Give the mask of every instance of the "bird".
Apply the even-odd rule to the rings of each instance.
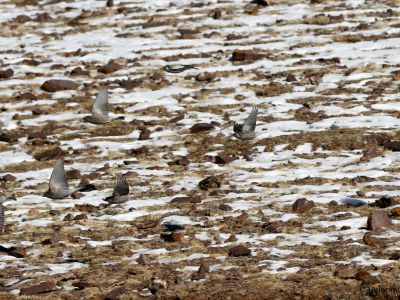
[[[103,88],[104,89],[101,89],[96,98],[92,106],[92,115],[84,117],[84,120],[91,123],[96,124],[103,124],[107,123],[111,121],[110,117],[108,115],[108,93],[107,89]]]
[[[114,188],[114,190],[112,196],[107,197],[106,196],[105,201],[109,202],[110,204],[123,203],[129,200],[129,186],[126,180],[126,177],[122,176],[116,176],[116,182]]]
[[[255,138],[256,136],[255,130],[257,118],[258,108],[254,107],[253,106],[252,110],[247,118],[242,125],[235,122],[233,128],[234,133],[233,135],[237,138],[241,140],[251,140]]]
[[[8,201],[12,201],[16,200],[15,198],[7,197],[0,197],[0,234],[6,233],[5,232],[5,210],[3,204],[4,202]]]
[[[64,167],[64,163],[62,159],[56,160],[56,162],[50,178],[49,184],[49,188],[43,195],[43,197],[47,197],[53,199],[61,199],[65,198],[69,196],[77,190],[75,189],[69,189],[68,183]]]

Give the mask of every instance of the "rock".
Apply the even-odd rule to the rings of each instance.
[[[136,87],[138,87],[143,84],[143,79],[140,78],[132,80],[129,77],[128,79],[124,80],[126,79],[116,81],[119,85],[121,87],[127,90],[130,90]]]
[[[400,151],[400,142],[398,141],[386,141],[388,142],[384,142],[383,145],[386,149],[393,150],[391,151],[396,152]]]
[[[361,158],[360,157],[360,161],[364,162],[383,155],[383,152],[376,149],[367,149],[363,151],[363,154]]]
[[[90,74],[89,71],[86,71],[81,68],[81,67],[77,67],[72,70],[71,69],[70,75],[73,76],[86,76]]]
[[[72,199],[80,199],[84,196],[85,196],[84,194],[77,192],[73,192],[71,195]]]
[[[18,23],[25,23],[31,20],[31,18],[29,16],[25,15],[18,15],[14,20]]]
[[[35,139],[45,139],[47,138],[47,134],[44,132],[35,132],[28,134],[28,140]]]
[[[143,155],[149,153],[149,149],[145,146],[143,146],[135,149],[131,149],[130,152],[132,154],[139,155]]]
[[[344,279],[354,278],[356,273],[354,267],[346,266],[338,266],[334,274],[334,276]]]
[[[184,119],[185,114],[183,113],[181,114],[180,114],[174,117],[169,120],[169,123],[177,123],[179,121]]]
[[[197,272],[193,273],[191,277],[191,280],[198,280],[203,279],[207,276],[205,275],[210,272],[210,269],[208,265],[203,263],[204,264],[201,264]]]
[[[68,213],[63,219],[63,221],[72,221],[74,217],[73,216],[71,213]]]
[[[141,254],[137,260],[136,260],[139,265],[147,265],[151,264],[151,262],[150,255],[145,254]]]
[[[98,72],[100,72],[106,74],[110,74],[118,70],[122,69],[123,66],[115,62],[111,61],[105,65],[98,68]]]
[[[68,90],[76,90],[79,86],[78,84],[72,81],[68,80],[63,80],[51,79],[53,80],[48,80],[44,82],[40,88],[45,91],[48,92],[54,92]]]
[[[373,276],[368,272],[363,270],[359,270],[355,275],[355,279],[361,281],[362,281],[363,284],[373,284],[378,282],[378,279],[374,276]]]
[[[398,202],[391,197],[386,197],[384,196],[377,200],[376,199],[374,205],[380,208],[386,208],[398,204]]]
[[[14,132],[0,132],[0,142],[12,143],[20,138],[20,135],[18,133]]]
[[[169,202],[172,203],[179,203],[177,204],[184,203],[194,203],[196,204],[201,203],[201,197],[199,196],[184,197],[186,196],[182,197],[178,197],[174,198]]]
[[[124,287],[119,287],[109,292],[104,298],[104,300],[117,300],[121,299],[121,295],[122,295],[128,292],[128,290]]]
[[[60,147],[55,147],[57,148],[54,148],[42,151],[35,154],[33,156],[36,160],[40,161],[54,159],[59,158],[63,158],[67,153],[67,152],[62,150]]]
[[[363,239],[364,243],[367,245],[371,246],[375,246],[386,247],[386,243],[382,240],[375,237],[369,232],[368,232],[364,234]]]
[[[251,2],[257,4],[261,6],[266,6],[264,7],[269,6],[270,6],[270,4],[268,0],[254,0]]]
[[[107,0],[106,6],[108,7],[112,7],[114,5],[113,0]]]
[[[37,100],[37,95],[36,97],[33,93],[29,92],[26,92],[22,93],[16,96],[15,98],[19,100]]]
[[[16,177],[10,174],[7,174],[2,177],[2,181],[8,182],[12,182],[16,181]]]
[[[168,162],[168,165],[173,165],[188,166],[190,163],[189,159],[187,157],[183,157],[181,158],[171,162]]]
[[[220,210],[227,211],[231,211],[232,209],[232,207],[226,204],[223,204],[223,203],[218,206],[218,207]]]
[[[398,251],[393,253],[392,253],[389,258],[389,260],[400,260],[400,252]]]
[[[95,206],[90,204],[75,204],[74,206],[76,210],[90,213],[94,213],[98,211],[98,207]]]
[[[391,219],[388,216],[386,212],[382,210],[373,210],[375,211],[371,212],[368,218],[367,223],[367,229],[370,230],[375,231],[379,231],[389,229],[393,226]]]
[[[35,285],[25,288],[21,288],[19,295],[34,295],[49,292],[53,291],[56,289],[56,285],[54,283],[50,282],[42,282],[39,284]]]
[[[215,74],[213,73],[208,72],[204,72],[202,73],[201,73],[197,75],[196,74],[195,80],[198,81],[203,82],[201,81],[206,81],[210,82],[211,81],[215,78]]]
[[[220,155],[219,155],[215,157],[215,159],[214,163],[219,164],[227,164],[237,159],[236,157]]]
[[[393,216],[398,217],[400,216],[400,207],[396,207],[392,209],[391,212]]]
[[[303,213],[309,211],[313,206],[314,208],[314,202],[312,201],[310,201],[304,198],[300,198],[295,201],[292,206],[292,211],[296,213]]]
[[[213,125],[206,123],[198,123],[194,125],[190,128],[190,132],[192,133],[196,133],[211,130],[215,128]]]
[[[5,70],[0,70],[0,79],[6,79],[10,78],[14,75],[14,71],[12,69],[9,69]]]
[[[289,82],[293,82],[297,81],[296,76],[290,73],[288,75],[287,73],[286,81]]]
[[[140,133],[138,140],[145,140],[150,139],[150,134],[151,134],[150,130],[146,129],[148,128],[143,128]]]
[[[220,188],[221,186],[221,180],[215,176],[210,176],[200,181],[198,185],[200,189],[205,190],[216,188]]]
[[[170,233],[162,233],[161,236],[162,239],[167,242],[177,242],[181,241],[183,237],[183,233],[179,232],[174,232]]]
[[[236,236],[234,235],[236,234],[231,234],[227,240],[224,242],[236,242],[238,240]]]
[[[254,50],[234,50],[234,51],[231,58],[232,61],[252,61],[261,59],[265,57],[265,55],[259,53]]]
[[[199,30],[195,29],[178,29],[178,31],[180,34],[180,38],[183,39],[195,39],[197,34],[201,33],[200,32]]]
[[[10,249],[9,247],[8,255],[13,256],[17,258],[23,258],[27,257],[28,254],[26,249],[25,248],[11,247]]]
[[[351,226],[347,226],[345,225],[340,228],[342,230],[347,230],[351,229]]]
[[[83,214],[79,214],[74,217],[74,220],[77,221],[84,220],[88,220],[88,218],[86,214],[82,213]]]
[[[81,289],[92,287],[93,285],[86,281],[82,280],[79,281],[71,284],[75,287],[79,290],[83,290]]]
[[[229,249],[229,255],[232,256],[236,257],[243,256],[249,256],[251,254],[251,250],[245,246],[243,245],[238,245]]]
[[[222,13],[220,9],[216,9],[212,12],[211,17],[214,19],[220,19],[222,17]]]

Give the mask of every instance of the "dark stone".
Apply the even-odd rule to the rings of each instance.
[[[142,147],[134,149],[131,149],[130,152],[131,154],[140,155],[146,154],[149,153],[149,149],[145,146],[142,146]]]
[[[177,123],[179,121],[184,119],[185,114],[183,113],[181,114],[180,114],[174,117],[169,120],[169,123]]]
[[[98,72],[100,72],[106,74],[110,74],[121,69],[122,69],[123,66],[115,62],[111,61],[105,65],[98,68]]]
[[[22,93],[16,96],[15,98],[19,100],[37,100],[37,95],[36,97],[33,93],[29,92],[26,92]]]
[[[391,151],[396,152],[400,151],[400,142],[398,141],[386,141],[388,142],[384,142],[383,145],[386,149],[393,150]]]
[[[227,240],[224,242],[236,242],[238,240],[236,236],[234,235],[236,234],[231,234]]]
[[[296,76],[290,73],[288,75],[287,73],[286,81],[289,82],[293,82],[297,81]]]
[[[384,196],[377,200],[376,199],[374,205],[380,208],[386,208],[397,204],[399,203],[392,198],[390,197],[386,197]]]
[[[137,260],[136,260],[139,265],[147,265],[151,264],[151,262],[150,255],[142,254],[141,254]]]
[[[89,71],[86,71],[81,68],[81,67],[77,67],[73,69],[70,73],[71,76],[85,76],[90,74]]]
[[[355,275],[355,279],[360,281],[364,284],[373,284],[379,282],[379,281],[376,277],[371,275],[368,271],[360,270]]]
[[[198,185],[200,189],[205,190],[211,189],[214,188],[220,188],[221,186],[221,180],[215,176],[210,176],[200,181]]]
[[[79,170],[75,169],[71,169],[71,170],[66,171],[66,176],[68,180],[76,179],[80,179],[81,178],[81,174]]]
[[[56,285],[54,283],[50,282],[42,282],[39,284],[24,288],[21,288],[19,295],[34,295],[49,292],[53,291],[56,289]]]
[[[162,233],[161,236],[162,239],[167,242],[177,242],[181,241],[183,237],[183,233],[179,232],[174,232],[170,233]]]
[[[223,204],[223,203],[218,206],[218,207],[220,210],[227,211],[231,211],[232,209],[232,207],[226,204]]]
[[[145,140],[150,139],[150,134],[151,134],[150,130],[146,129],[148,128],[143,128],[140,133],[138,140]]]
[[[88,220],[88,218],[86,214],[82,213],[83,214],[79,214],[74,217],[74,220],[77,221],[84,220]]]
[[[183,158],[178,159],[174,161],[168,163],[168,165],[173,165],[188,166],[190,163],[189,159],[187,157],[183,157]]]
[[[120,287],[111,291],[105,296],[104,300],[116,300],[121,299],[121,295],[122,295],[128,292],[128,290],[124,287]]]
[[[371,212],[368,218],[367,223],[367,229],[370,230],[375,231],[379,231],[389,229],[393,226],[391,219],[390,219],[385,211],[381,210],[373,210],[375,211]]]
[[[214,163],[219,164],[227,164],[237,159],[236,157],[220,155],[219,155],[215,157],[215,159]]]
[[[265,57],[265,55],[259,53],[254,50],[234,50],[234,51],[231,58],[232,61],[252,61],[261,59]]]
[[[12,182],[16,181],[16,177],[10,174],[7,174],[2,177],[2,181],[8,182]]]
[[[314,208],[314,202],[312,201],[310,201],[304,198],[300,198],[295,201],[292,206],[292,211],[296,213],[303,213],[309,211],[313,206]]]
[[[14,75],[14,71],[12,69],[8,69],[6,70],[1,70],[0,73],[0,79],[6,79],[10,78]]]
[[[364,243],[367,245],[371,246],[375,246],[386,247],[386,243],[382,240],[375,237],[369,232],[368,232],[364,234],[363,239]]]
[[[57,148],[54,148],[42,151],[38,153],[34,154],[34,158],[39,161],[47,160],[64,157],[67,153],[60,148],[59,147],[55,147]]]
[[[203,279],[207,276],[205,275],[210,272],[210,269],[208,265],[203,263],[204,264],[201,264],[197,272],[193,273],[191,277],[192,280],[198,280]]]
[[[49,92],[54,92],[68,90],[76,90],[79,86],[78,84],[72,81],[68,80],[58,80],[54,79],[52,80],[48,80],[43,83],[41,87],[42,90]]]
[[[194,125],[190,128],[190,132],[192,133],[196,133],[211,130],[215,128],[213,125],[206,123],[198,123]]]
[[[232,256],[236,257],[241,256],[249,256],[251,254],[251,250],[245,246],[243,245],[238,245],[229,249],[229,255]]]

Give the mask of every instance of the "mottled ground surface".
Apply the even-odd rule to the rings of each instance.
[[[400,293],[400,232],[399,209],[395,209],[399,199],[400,139],[400,17],[399,1],[350,0],[270,1],[270,7],[238,0],[204,1],[116,1],[107,8],[105,1],[11,0],[0,2],[0,187],[2,196],[16,195],[17,200],[6,202],[6,231],[0,238],[1,299],[33,299],[32,292],[44,299],[348,299],[369,298],[396,299]],[[64,158],[71,186],[76,187],[83,180],[93,185],[65,200],[53,200],[43,197],[56,158]],[[109,89],[112,117],[125,117],[102,126],[83,122],[100,87]],[[243,121],[254,105],[259,108],[257,138],[252,141],[238,141],[232,135],[233,121]],[[123,204],[109,205],[102,199],[111,194],[116,174],[126,174],[131,188],[131,200]],[[367,230],[367,217],[378,208],[385,212],[387,226],[377,231]],[[164,65],[191,64],[197,68],[176,74],[164,72]],[[51,79],[72,80],[60,92],[41,84]],[[301,197],[313,202],[301,212],[294,210],[292,204]],[[215,176],[213,184],[200,188],[198,183],[209,176]],[[171,234],[165,223],[180,225],[180,229]],[[241,252],[230,250],[236,245],[243,245]]]

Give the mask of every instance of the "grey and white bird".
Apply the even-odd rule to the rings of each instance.
[[[257,118],[258,108],[254,107],[253,106],[252,110],[247,118],[242,125],[235,122],[233,128],[234,133],[233,135],[237,138],[241,140],[250,140],[255,139],[256,135],[255,131]]]
[[[108,115],[108,93],[107,89],[101,89],[96,98],[92,106],[92,115],[84,117],[84,120],[91,123],[98,124],[103,124],[107,123],[111,121],[110,117]]]
[[[122,176],[116,176],[116,182],[114,188],[114,190],[112,196],[107,197],[106,196],[105,201],[109,202],[110,204],[123,203],[129,200],[129,185],[126,179],[126,177]]]
[[[13,201],[17,199],[13,198],[5,197],[0,197],[0,234],[4,233],[5,231],[5,207],[4,209],[3,203],[9,201]]]
[[[59,159],[55,164],[54,168],[51,175],[49,183],[49,189],[42,196],[47,197],[53,199],[61,199],[65,198],[69,196],[77,190],[69,188],[65,170],[64,168],[64,164],[63,160]]]

